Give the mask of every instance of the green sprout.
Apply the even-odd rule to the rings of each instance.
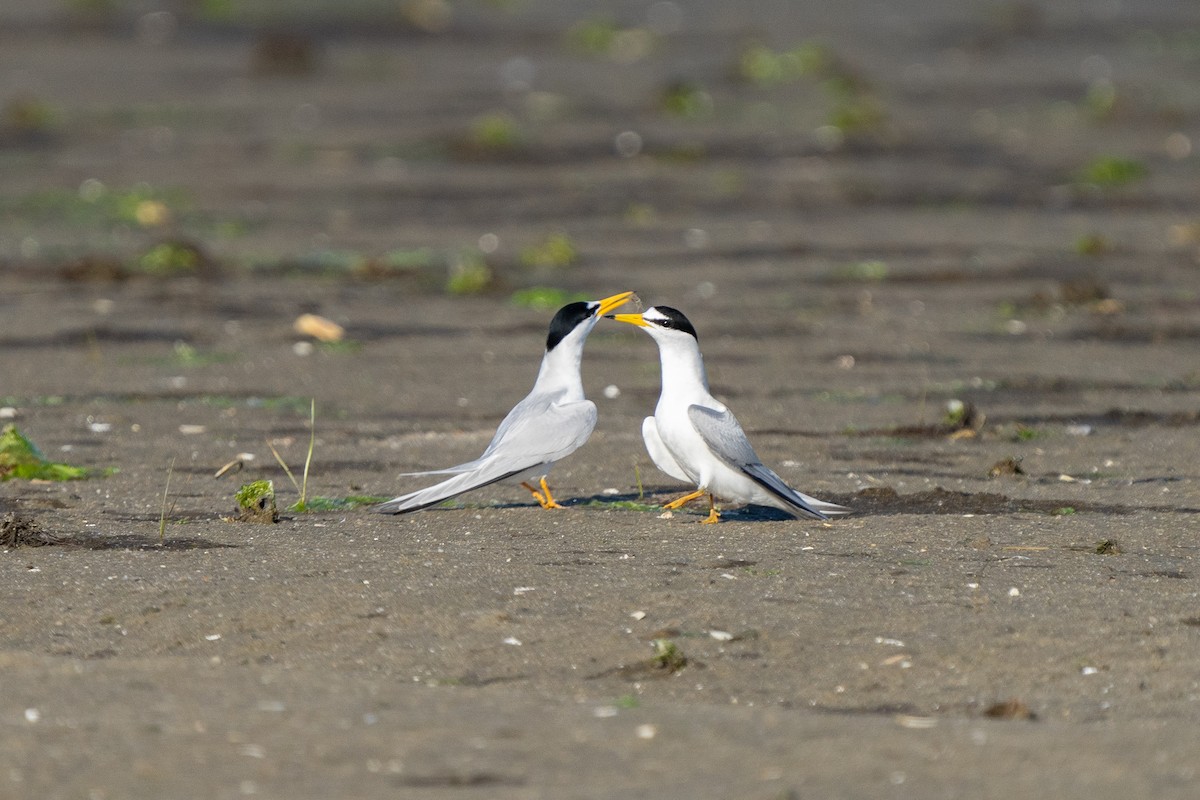
[[[516,120],[506,112],[492,112],[476,118],[471,124],[469,139],[470,144],[481,151],[494,152],[502,152],[514,149],[521,141],[523,137]]]
[[[1078,182],[1104,188],[1114,188],[1126,185],[1146,177],[1148,170],[1143,163],[1134,159],[1111,156],[1103,156],[1093,160],[1079,170],[1076,177]]]
[[[282,457],[268,439],[267,443],[269,448],[299,494],[299,500],[288,509],[300,513],[309,510],[307,500],[307,486],[310,467],[315,447],[315,397],[310,402],[310,440],[303,472],[302,484],[297,482],[292,472]]]
[[[654,652],[653,663],[659,668],[673,673],[681,670],[687,663],[687,659],[680,648],[670,639],[656,639],[651,642]]]
[[[563,289],[542,286],[544,287],[532,287],[514,292],[511,298],[512,304],[520,307],[544,311],[556,310],[566,304],[575,301],[581,301],[589,299],[586,295],[576,292],[569,292]]]
[[[458,254],[449,267],[449,273],[445,287],[446,292],[452,295],[472,295],[482,293],[492,285],[493,273],[482,253],[476,250],[467,250]]]
[[[540,243],[527,247],[522,251],[521,260],[526,267],[535,268],[567,268],[576,262],[578,258],[578,253],[568,234],[561,232],[557,232],[550,235]]]

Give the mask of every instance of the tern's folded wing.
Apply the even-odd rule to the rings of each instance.
[[[710,449],[717,457],[736,469],[740,469],[746,465],[760,462],[742,428],[732,413],[727,409],[720,411],[695,404],[688,407],[688,416],[693,426]]]

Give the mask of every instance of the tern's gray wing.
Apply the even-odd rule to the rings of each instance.
[[[518,404],[501,423],[494,438],[479,460],[498,459],[513,462],[526,461],[529,466],[557,460],[567,456],[587,441],[597,421],[597,409],[590,400],[564,402],[564,393],[557,393],[531,394]]]
[[[534,460],[529,466],[544,463],[545,459],[539,459],[544,447],[566,449],[559,459],[585,443],[596,423],[595,405],[588,401],[571,404],[561,403],[561,393],[550,394],[530,394],[514,407],[499,425],[484,453],[478,459],[445,468],[404,473],[399,474],[404,477],[417,477],[431,475],[467,473],[480,469],[499,448],[510,457],[526,452]],[[582,436],[572,436],[573,431]],[[531,425],[537,429],[530,432]]]
[[[382,513],[400,513],[419,510],[472,490],[519,475],[544,464],[550,464],[570,454],[586,441],[595,425],[597,414],[594,404],[588,401],[562,403],[560,394],[548,395],[530,395],[511,411],[483,455],[474,461],[445,470],[433,471],[427,474],[448,473],[454,476],[437,484],[393,499],[375,508]]]
[[[747,465],[761,463],[742,428],[732,413],[727,409],[720,411],[693,403],[688,409],[688,416],[693,426],[710,449],[717,457],[736,469],[741,469]]]
[[[698,405],[691,405],[688,409],[688,416],[694,427],[713,453],[733,468],[740,471],[784,503],[793,513],[818,519],[827,519],[827,513],[844,513],[849,509],[810,497],[791,488],[773,471],[761,463],[739,423],[728,409],[721,411]]]

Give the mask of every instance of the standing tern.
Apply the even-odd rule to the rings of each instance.
[[[561,508],[551,494],[545,478],[555,462],[569,455],[585,443],[597,422],[597,410],[593,403],[585,398],[580,371],[585,340],[601,316],[623,305],[633,297],[633,292],[625,292],[601,300],[571,303],[560,309],[550,323],[545,352],[535,383],[530,393],[512,409],[500,424],[489,445],[478,459],[450,468],[405,474],[415,476],[447,474],[453,476],[435,485],[394,498],[376,507],[380,513],[404,513],[420,510],[473,490],[504,480],[518,480],[544,508]],[[530,479],[539,479],[540,488],[529,483]]]
[[[666,306],[654,306],[639,314],[607,315],[611,319],[639,326],[656,341],[661,356],[661,393],[653,416],[644,419],[642,430],[647,451],[660,470],[677,479],[694,483],[698,489],[663,506],[676,510],[692,500],[708,494],[710,515],[702,522],[715,523],[720,519],[713,495],[727,501],[773,506],[795,516],[825,520],[831,515],[848,513],[850,509],[805,495],[791,488],[773,471],[762,464],[733,413],[710,393],[695,328],[680,311]]]

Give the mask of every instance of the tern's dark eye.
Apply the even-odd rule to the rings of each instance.
[[[656,305],[655,310],[660,314],[649,321],[664,328],[681,331],[690,335],[698,340],[697,332],[692,324],[682,312],[670,307]]]

